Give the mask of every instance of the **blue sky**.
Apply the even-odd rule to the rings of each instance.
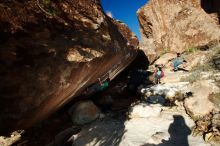
[[[136,15],[136,11],[145,4],[146,4],[148,0],[101,0],[102,6],[105,12],[113,16],[113,18],[120,20],[128,25],[128,26],[138,37],[140,41],[141,38],[139,30],[139,25],[138,20]]]

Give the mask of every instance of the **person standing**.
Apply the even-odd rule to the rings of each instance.
[[[155,84],[160,84],[161,82],[160,83],[161,78],[165,77],[164,76],[164,73],[162,69],[163,65],[159,66],[160,65],[155,65],[155,69],[156,67],[154,74],[155,80]]]

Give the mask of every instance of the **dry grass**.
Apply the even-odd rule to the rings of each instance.
[[[211,94],[209,97],[210,101],[212,101],[215,105],[216,107],[220,109],[220,93],[215,93],[217,94]]]
[[[207,57],[207,63],[201,64],[196,65],[198,66],[193,67],[188,76],[181,78],[181,81],[187,81],[191,83],[196,82],[194,81],[200,80],[202,75],[201,76],[201,72],[212,72],[214,75],[214,73],[218,73],[219,71],[216,70],[213,63],[213,58],[216,54],[220,54],[219,53],[220,46],[219,45],[217,46],[212,48],[211,50],[212,50],[210,54]],[[196,50],[193,48],[188,49],[193,52],[197,50],[196,48]],[[210,75],[212,76],[209,76],[210,79],[214,79],[214,76]]]
[[[202,65],[198,65],[193,68],[188,76],[181,78],[181,81],[186,81],[192,83],[198,80],[200,80],[202,75],[201,76],[201,72],[214,72],[215,69],[214,68],[212,63],[210,62],[207,63]],[[211,76],[208,78],[212,79],[213,77]]]

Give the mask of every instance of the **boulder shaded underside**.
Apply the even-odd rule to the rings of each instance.
[[[46,1],[36,0],[22,1],[20,0],[11,2],[3,1],[0,4],[0,34],[2,39],[0,41],[0,77],[1,81],[0,86],[0,93],[1,103],[0,108],[1,112],[0,117],[1,132],[27,128],[40,121],[67,103],[74,97],[81,94],[86,87],[98,81],[98,78],[104,80],[109,77],[112,79],[121,71],[136,57],[138,41],[136,36],[129,30],[127,26],[112,19],[105,15],[98,0],[80,0]]]

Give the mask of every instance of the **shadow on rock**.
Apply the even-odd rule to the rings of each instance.
[[[112,118],[106,118],[102,121],[99,121],[95,122],[89,126],[88,127],[84,127],[80,133],[74,136],[74,143],[73,141],[74,146],[92,145],[95,146],[114,146],[119,145],[123,136],[125,132],[124,120],[120,119],[122,118],[114,117],[110,117]]]
[[[204,10],[205,12],[209,14],[213,13],[217,13],[219,21],[220,24],[220,5],[219,0],[201,0],[201,6]]]
[[[173,123],[170,124],[168,131],[170,135],[170,138],[167,140],[162,140],[162,143],[156,145],[154,144],[147,144],[141,146],[189,146],[188,139],[188,135],[192,134],[190,129],[186,124],[184,118],[180,115],[175,115],[173,116],[174,120]]]
[[[110,115],[101,120],[97,120],[94,122],[90,124],[84,125],[81,129],[81,131],[76,134],[71,134],[68,129],[61,133],[56,136],[54,141],[49,145],[46,146],[73,146],[71,145],[78,146],[92,145],[95,146],[114,146],[119,145],[123,136],[125,132],[124,119],[125,121],[125,119],[118,115],[113,114],[115,115]],[[68,133],[64,132],[67,131]]]

